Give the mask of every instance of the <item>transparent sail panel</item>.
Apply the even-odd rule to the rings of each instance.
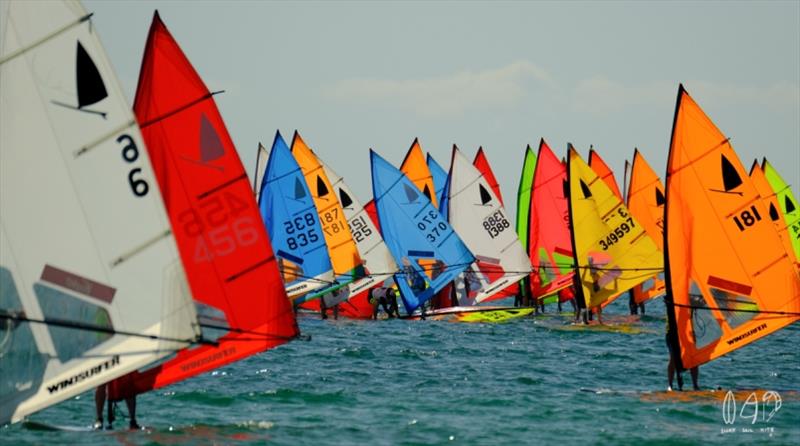
[[[212,341],[216,341],[221,337],[228,333],[230,328],[225,316],[224,312],[216,308],[198,301],[194,301],[196,309],[198,323],[202,326],[201,327],[203,338]]]
[[[104,308],[87,302],[67,293],[40,283],[36,283],[33,288],[46,321],[48,319],[74,322],[114,330],[108,313]],[[59,360],[63,363],[80,356],[113,336],[106,332],[49,325],[47,327],[55,347]]]
[[[713,297],[719,308],[723,309],[722,313],[728,325],[733,329],[735,329],[754,318],[757,314],[758,308],[757,304],[751,299],[745,296],[736,294],[714,287],[709,287]]]
[[[42,383],[46,364],[48,357],[40,352],[35,342],[29,323],[16,321],[8,319],[0,319],[0,378],[0,419],[9,419],[16,409],[17,405],[36,392]],[[24,315],[17,288],[10,273],[6,268],[0,267],[0,312]]]
[[[700,349],[718,340],[721,336],[722,332],[718,322],[709,308],[710,307],[696,283],[692,281],[689,297],[691,308],[692,331],[694,338],[695,348]]]

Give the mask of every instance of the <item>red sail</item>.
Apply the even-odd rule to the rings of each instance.
[[[290,303],[285,293],[274,256],[243,167],[211,94],[165,26],[156,12],[150,30],[144,54],[134,106],[169,216],[205,336],[219,333],[216,346],[204,345],[182,350],[172,359],[148,370],[123,377],[112,389],[112,398],[116,399],[168,385],[277,346],[297,336],[298,329]]]
[[[574,263],[568,213],[568,203],[565,194],[565,186],[567,179],[566,166],[555,155],[542,138],[540,143],[531,196],[528,249],[531,260],[539,272],[531,275],[532,294],[536,299],[552,294],[572,285],[574,271],[573,267]]]

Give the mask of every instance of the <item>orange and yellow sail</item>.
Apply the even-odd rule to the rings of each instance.
[[[769,216],[769,212],[728,140],[680,85],[678,94],[667,168],[665,227],[665,247],[667,290],[668,337],[679,349],[678,368],[689,368],[705,363],[761,338],[800,319],[800,280]]]
[[[345,285],[363,276],[363,268],[361,259],[354,241],[341,205],[325,172],[323,167],[316,156],[303,140],[297,131],[295,132],[291,147],[291,151],[302,171],[314,201],[322,228],[334,272],[337,277],[337,284],[332,288],[337,288]],[[329,293],[333,289],[329,287],[324,291]]]
[[[630,212],[636,219],[655,243],[659,250],[663,252],[663,223],[665,199],[664,187],[658,176],[639,151],[635,148],[631,169],[630,183],[627,194],[627,206]],[[634,299],[635,303],[639,304],[653,298],[663,295],[666,289],[666,285],[663,277],[663,260],[653,267],[658,269],[652,278],[633,288]]]
[[[663,262],[661,253],[652,239],[645,231],[643,227],[630,213],[622,201],[582,158],[570,144],[567,163],[569,191],[569,215],[572,229],[573,251],[575,255],[580,286],[586,306],[590,308],[603,304],[652,276],[652,270]]]

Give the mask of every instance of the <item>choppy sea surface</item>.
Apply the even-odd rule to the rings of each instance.
[[[649,303],[647,316],[633,321],[623,315],[627,303],[615,302],[603,314],[607,322],[625,323],[623,332],[571,329],[568,315],[521,319],[502,324],[391,320],[365,321],[300,318],[301,330],[313,338],[309,341],[296,341],[208,374],[138,397],[138,419],[148,429],[129,432],[122,403],[114,431],[74,432],[34,430],[20,423],[0,428],[0,444],[272,444],[279,445],[550,444],[800,444],[800,324],[796,324],[700,368],[700,383],[705,392],[666,393],[665,315],[661,301]],[[67,426],[88,426],[94,421],[93,393],[87,393],[30,416],[31,420]],[[723,414],[723,401],[729,389],[736,390],[729,402]]]

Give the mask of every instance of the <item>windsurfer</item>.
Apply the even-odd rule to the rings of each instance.
[[[114,382],[108,384],[104,384],[96,388],[95,397],[96,419],[93,425],[94,430],[99,430],[103,428],[103,408],[106,401],[107,391],[107,387],[114,384]],[[136,395],[125,398],[126,405],[129,413],[129,428],[132,430],[138,430],[142,427],[137,423],[136,416]],[[108,402],[108,424],[105,429],[112,429],[112,424],[115,419],[114,415],[113,404],[110,399]]]
[[[669,359],[667,368],[668,382],[667,392],[673,391],[673,380],[677,372],[678,390],[683,391],[683,385],[682,370],[677,369],[675,358],[678,358],[680,354],[680,350],[676,342],[672,341],[673,337],[669,334],[669,327],[666,337],[666,341],[669,353]],[[700,390],[699,385],[699,366],[695,366],[689,369],[694,391]]]
[[[377,319],[377,314],[381,306],[389,318],[399,317],[397,305],[396,293],[394,289],[389,287],[380,286],[374,288],[369,291],[370,295],[369,301],[373,308],[373,319]]]

